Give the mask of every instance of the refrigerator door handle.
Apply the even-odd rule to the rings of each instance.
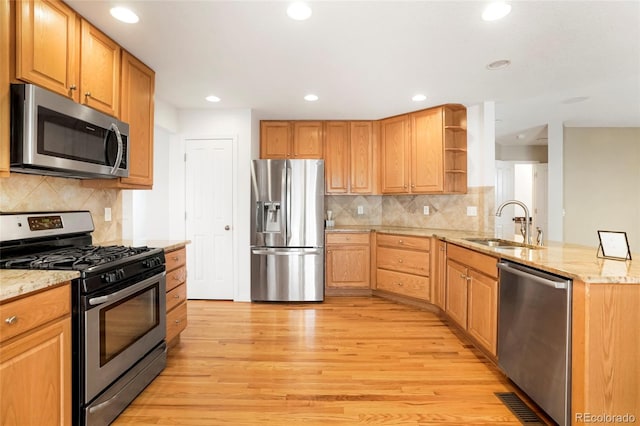
[[[286,191],[285,194],[286,212],[284,212],[285,218],[285,241],[286,245],[290,244],[290,231],[291,221],[291,174],[292,170],[287,161],[285,172],[286,177],[285,180],[285,187]]]
[[[324,252],[324,248],[252,248],[252,254],[259,255],[282,255],[286,256],[293,255],[298,255],[321,254]]]

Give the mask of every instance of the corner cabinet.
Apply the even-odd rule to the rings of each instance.
[[[187,319],[186,280],[187,276],[186,267],[186,248],[183,247],[165,252],[166,270],[166,308],[167,312],[166,325],[166,336],[167,346],[170,348],[179,343],[180,338],[180,334],[187,326]]]
[[[383,194],[438,193],[467,193],[466,118],[466,107],[455,104],[448,104],[443,106],[428,109],[397,117],[381,120],[381,178]]]
[[[376,289],[396,294],[426,301],[430,301],[430,249],[431,243],[429,237],[421,237],[378,233],[376,237]]]
[[[447,244],[445,311],[449,318],[469,334],[482,348],[495,357],[497,353],[498,282],[497,259],[481,253],[452,244]]]
[[[9,122],[10,118],[10,66],[9,68],[10,60],[10,5],[9,0],[0,0],[0,177],[8,177],[10,166],[10,126]]]
[[[325,168],[325,194],[374,194],[376,190],[376,170],[375,163],[376,155],[375,132],[376,125],[374,121],[326,121],[325,126],[324,148]]]
[[[71,309],[70,282],[62,285],[15,300],[0,304],[0,424],[9,426],[36,425],[71,425]]]
[[[265,159],[323,159],[323,122],[319,121],[261,121],[260,148],[260,158]]]
[[[370,232],[328,232],[326,236],[325,277],[325,286],[327,295],[348,294],[352,295],[361,294],[370,294]]]

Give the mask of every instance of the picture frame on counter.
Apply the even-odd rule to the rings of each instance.
[[[618,260],[632,260],[630,248],[626,232],[622,231],[609,231],[597,230],[600,243],[598,248],[597,255],[598,257],[602,258]]]

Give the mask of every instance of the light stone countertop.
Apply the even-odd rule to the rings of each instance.
[[[37,270],[22,270],[2,269],[0,272],[0,303],[29,293],[48,288],[79,277],[80,273],[77,271],[59,271]]]
[[[166,251],[169,251],[181,248],[192,242],[189,240],[150,240],[142,239],[126,240],[123,239],[119,240],[114,240],[101,243],[99,245],[121,245],[135,247],[140,247],[145,246],[155,248],[162,248]]]
[[[597,258],[597,248],[554,242],[550,242],[541,248],[534,249],[524,248],[503,248],[491,247],[465,240],[464,238],[493,237],[493,235],[469,231],[465,231],[419,228],[408,228],[377,226],[337,226],[333,228],[327,228],[325,232],[362,232],[373,231],[381,233],[393,233],[397,234],[436,237],[445,241],[468,248],[503,259],[513,261],[566,277],[592,284],[603,283],[640,284],[640,254],[631,254],[637,260],[627,261]]]

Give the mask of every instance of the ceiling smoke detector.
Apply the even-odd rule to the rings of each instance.
[[[503,69],[507,67],[511,64],[511,60],[501,59],[503,60],[498,60],[490,63],[485,67],[489,70],[496,70]]]

